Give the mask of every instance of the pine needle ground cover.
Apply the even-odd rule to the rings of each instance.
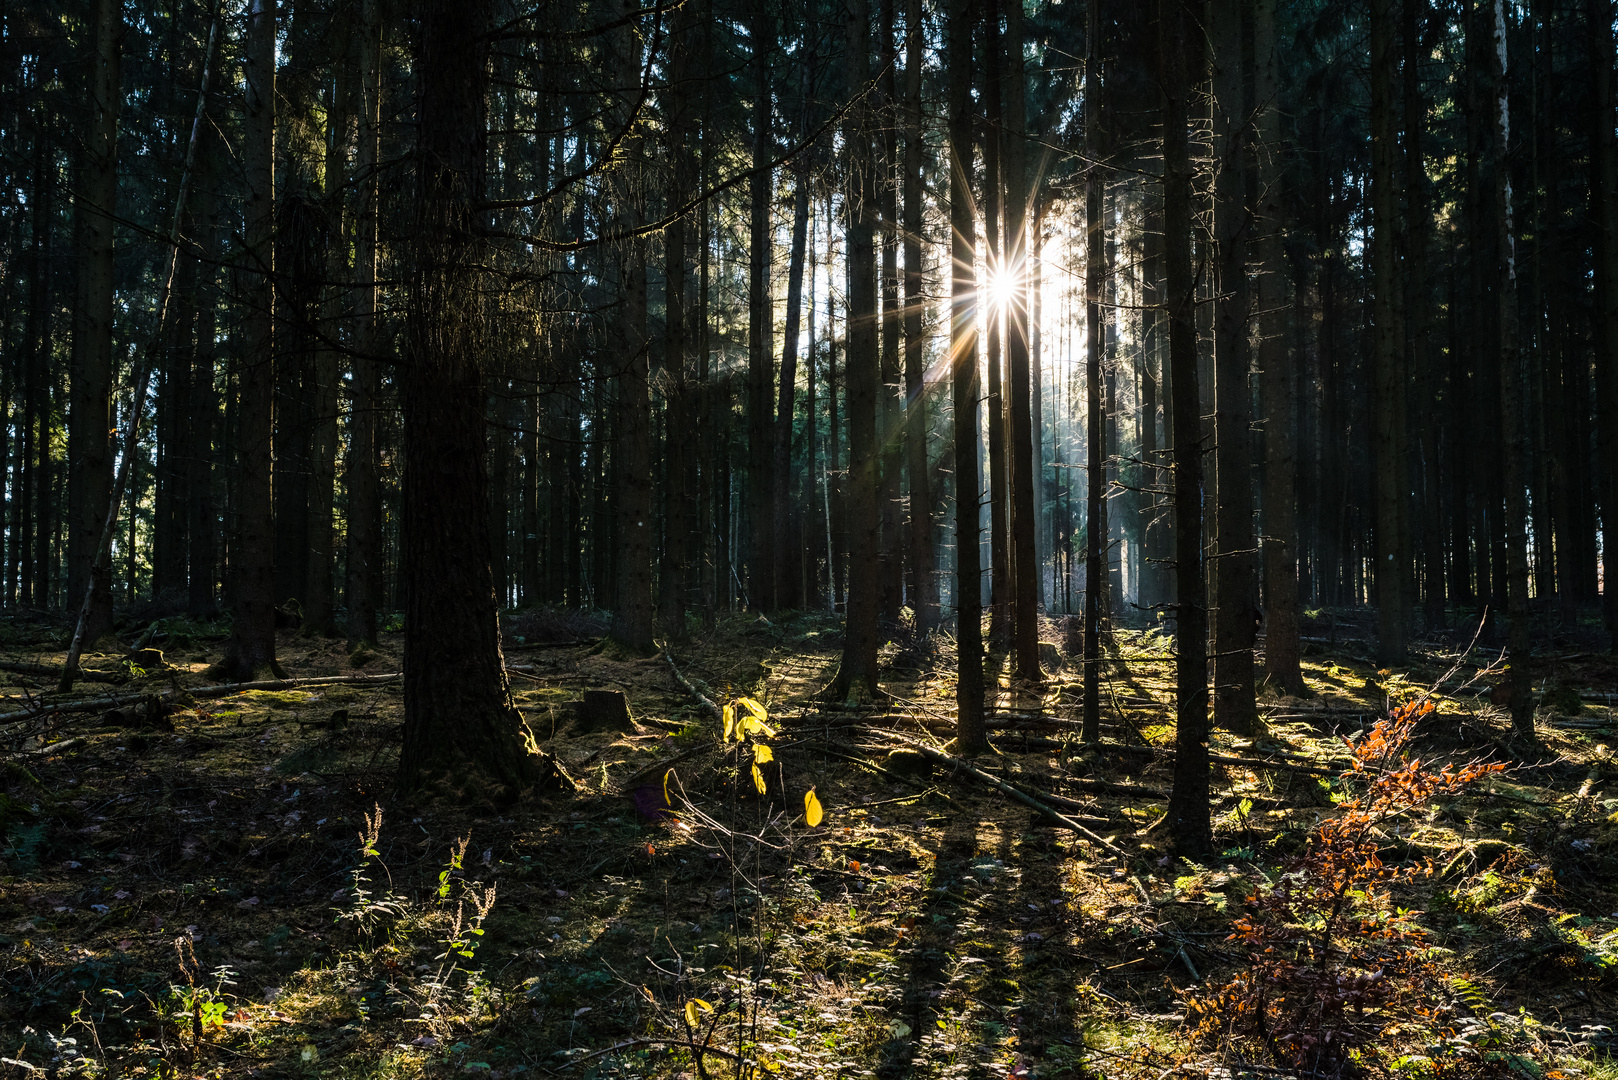
[[[47,715],[44,676],[5,672],[5,723],[0,959],[0,1074],[11,1076],[871,1076],[1118,1077],[1326,1075],[1235,1004],[1267,969],[1254,953],[1311,940],[1310,911],[1273,897],[1365,786],[1342,775],[1377,718],[1452,667],[1456,650],[1431,647],[1412,671],[1375,671],[1351,637],[1315,646],[1305,666],[1313,698],[1266,701],[1267,735],[1239,741],[1215,735],[1218,859],[1198,866],[1170,858],[1160,833],[1173,738],[1166,642],[1153,633],[1124,634],[1105,678],[1106,745],[1077,744],[1076,673],[1064,665],[1044,687],[1015,686],[1002,671],[990,713],[998,753],[973,765],[1082,823],[1122,856],[916,751],[948,748],[954,688],[951,642],[895,636],[883,652],[888,705],[864,711],[826,710],[812,701],[838,660],[838,625],[807,616],[769,626],[738,618],[672,654],[680,673],[709,702],[761,706],[734,712],[732,736],[659,657],[626,656],[588,634],[508,644],[514,694],[537,736],[579,783],[577,795],[546,794],[503,814],[391,799],[402,709],[397,682],[309,684],[188,701],[220,643],[194,626],[164,660],[94,694],[164,696],[156,703]],[[1387,992],[1351,994],[1335,1024],[1353,1044],[1328,1060],[1339,1075],[1607,1077],[1618,986],[1618,780],[1607,695],[1618,691],[1618,669],[1604,656],[1566,652],[1542,664],[1541,753],[1412,802],[1365,836],[1377,864],[1397,870],[1348,891],[1355,925],[1409,934],[1398,970],[1364,970],[1376,951],[1350,935],[1328,964],[1352,986],[1402,979]],[[1507,719],[1478,687],[1440,695],[1403,750],[1430,769],[1506,760]],[[291,677],[349,677],[357,670],[339,645],[285,635],[279,653]],[[46,667],[61,660],[58,626],[7,625],[7,660]],[[631,721],[602,727],[579,707],[586,689],[624,692]],[[366,658],[366,674],[397,671],[398,639]]]

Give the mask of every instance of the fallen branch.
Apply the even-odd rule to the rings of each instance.
[[[165,701],[181,698],[204,700],[223,698],[244,691],[296,689],[316,685],[361,685],[378,684],[401,678],[401,672],[375,675],[324,676],[230,684],[222,684],[193,688],[176,688],[165,691],[118,695],[53,703],[36,708],[0,715],[0,723],[34,719],[71,712],[92,712],[137,704],[152,698]]]
[[[1121,857],[1127,858],[1127,854],[1110,841],[1098,835],[1083,825],[1023,791],[962,760],[927,746],[887,733],[887,737],[931,759],[972,777],[1062,825],[1083,835],[1104,848]]]
[[[723,713],[719,706],[699,691],[678,669],[671,654],[665,652],[664,655],[676,681],[683,689],[700,703],[715,721],[722,721]]]
[[[60,679],[64,670],[56,666],[5,661],[0,661],[0,671],[4,671],[56,680]],[[76,674],[76,678],[94,682],[117,683],[127,681],[127,676],[119,672],[109,672],[80,669]]]

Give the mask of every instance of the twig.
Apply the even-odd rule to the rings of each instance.
[[[8,661],[0,661],[0,670],[21,674],[53,679],[59,679],[63,673],[62,668],[49,665],[24,663]],[[120,683],[128,680],[124,673],[83,669],[79,669],[76,678],[88,681],[110,683]]]

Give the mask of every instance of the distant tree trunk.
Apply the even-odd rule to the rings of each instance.
[[[692,519],[689,506],[695,494],[693,467],[695,460],[688,447],[689,433],[697,422],[688,369],[688,335],[686,314],[687,262],[687,219],[681,216],[665,231],[665,333],[664,366],[669,378],[665,455],[667,511],[665,517],[666,535],[659,579],[659,618],[673,641],[686,640],[686,600],[691,554]],[[671,75],[667,103],[673,198],[680,198],[696,183],[694,155],[690,144],[695,130],[684,85],[692,70],[690,37],[696,24],[694,13],[681,9],[669,41]]]
[[[1524,464],[1527,451],[1522,411],[1524,359],[1519,340],[1515,236],[1509,166],[1510,129],[1507,36],[1505,0],[1494,0],[1494,41],[1492,73],[1495,87],[1494,193],[1497,242],[1501,255],[1498,297],[1500,314],[1499,381],[1506,551],[1506,585],[1509,621],[1509,665],[1510,706],[1515,734],[1524,739],[1534,738],[1534,704],[1530,675],[1531,655],[1526,548],[1527,500]]]
[[[1003,91],[1007,137],[1002,151],[1005,180],[1005,262],[1014,283],[1007,312],[1006,351],[1009,389],[1008,422],[1011,511],[1011,558],[1014,583],[1013,634],[1016,673],[1020,678],[1037,681],[1043,678],[1039,660],[1038,569],[1034,545],[1039,512],[1035,497],[1029,327],[1027,227],[1029,196],[1026,141],[1026,85],[1022,4],[1006,4],[1006,66]]]
[[[114,314],[114,226],[117,185],[116,141],[120,94],[122,19],[116,0],[95,0],[91,9],[92,51],[87,90],[90,122],[86,130],[79,187],[75,202],[75,234],[79,239],[79,291],[73,330],[73,370],[69,392],[68,470],[68,562],[67,595],[70,604],[80,603],[89,587],[113,479],[113,462],[109,434],[111,427],[112,334]],[[112,631],[111,579],[97,579],[84,633],[85,641],[93,643]]]
[[[896,625],[903,602],[903,558],[905,547],[901,531],[901,474],[902,372],[898,348],[902,317],[899,307],[898,244],[897,131],[898,121],[894,37],[895,0],[880,0],[878,55],[880,67],[876,104],[879,141],[876,146],[877,190],[881,228],[881,302],[882,306],[878,434],[881,456],[878,500],[881,518],[881,620]]]
[[[872,147],[874,133],[868,106],[861,104],[851,109],[846,124],[846,151],[849,169],[847,213],[847,259],[849,270],[847,373],[849,468],[848,532],[850,553],[845,644],[842,662],[824,696],[835,701],[877,694],[877,654],[881,579],[877,560],[871,557],[880,545],[880,514],[877,502],[880,461],[876,427],[878,380],[876,259],[874,218],[878,210]],[[870,64],[870,17],[868,0],[852,0],[847,21],[849,88],[851,98],[866,94]]]
[[[921,312],[925,303],[922,257],[922,238],[924,211],[922,165],[926,150],[922,136],[922,56],[925,37],[921,0],[906,0],[906,51],[904,97],[905,138],[902,183],[904,249],[905,435],[907,480],[909,487],[909,543],[910,595],[918,632],[925,634],[938,625],[939,607],[932,519],[933,494],[930,484],[927,442],[930,430],[927,420],[924,341]]]
[[[1373,246],[1373,445],[1375,457],[1375,583],[1378,618],[1378,661],[1385,665],[1405,662],[1407,629],[1403,588],[1401,502],[1407,489],[1404,452],[1399,440],[1398,409],[1404,387],[1397,259],[1394,243],[1397,215],[1394,164],[1398,148],[1395,125],[1393,79],[1396,62],[1391,0],[1371,0],[1371,125]]]
[[[617,571],[607,579],[617,584],[611,636],[627,647],[647,653],[653,648],[651,423],[647,321],[647,267],[644,241],[622,241],[619,266],[621,302],[617,316],[617,408],[618,430],[613,466],[616,477]],[[624,139],[623,160],[616,171],[613,198],[621,232],[638,227],[642,216],[640,182],[642,146],[638,137]],[[640,38],[627,28],[618,37],[618,84],[626,93],[638,83],[641,61]],[[630,108],[627,96],[614,123],[621,128],[630,122]]]
[[[1260,110],[1257,117],[1259,188],[1266,195],[1257,207],[1258,233],[1256,238],[1258,349],[1264,417],[1263,567],[1266,676],[1275,689],[1290,696],[1306,693],[1300,667],[1296,454],[1297,374],[1299,362],[1288,350],[1285,307],[1287,295],[1281,179],[1278,163],[1282,146],[1281,111],[1277,103],[1278,61],[1276,42],[1277,0],[1253,0],[1255,69],[1254,100]]]
[[[1189,0],[1160,0],[1159,82],[1163,92],[1163,143],[1166,302],[1172,382],[1175,545],[1177,593],[1176,746],[1172,788],[1166,817],[1175,849],[1184,857],[1199,858],[1211,849],[1207,634],[1202,517],[1203,495],[1201,413],[1196,342],[1195,285],[1191,264],[1192,210],[1188,119],[1189,77],[1197,56],[1190,34],[1197,21]]]
[[[750,530],[748,585],[752,606],[762,611],[775,607],[772,542],[773,492],[772,476],[773,300],[771,293],[772,244],[771,209],[774,192],[772,121],[772,96],[769,54],[775,36],[773,20],[761,10],[756,10],[751,28],[754,93],[752,167],[750,190],[748,377],[748,526]]]
[[[1445,594],[1440,463],[1442,456],[1439,393],[1442,383],[1438,361],[1431,348],[1431,319],[1427,301],[1434,283],[1430,280],[1428,257],[1431,217],[1428,206],[1422,133],[1426,125],[1426,101],[1421,91],[1420,68],[1422,57],[1430,51],[1424,35],[1428,11],[1428,0],[1404,0],[1401,11],[1404,47],[1403,108],[1407,252],[1405,307],[1410,369],[1415,373],[1424,420],[1415,427],[1420,446],[1418,461],[1421,480],[1422,512],[1416,519],[1422,538],[1422,588],[1424,624],[1429,634],[1443,627],[1445,620]]]
[[[987,390],[990,523],[990,601],[989,639],[991,649],[1004,649],[1011,641],[1011,604],[1013,596],[1009,518],[1010,480],[1006,441],[1006,389],[1003,383],[1002,347],[1005,312],[998,300],[990,304],[986,316],[988,385]],[[1004,250],[1003,215],[1003,42],[999,27],[999,0],[983,0],[986,62],[984,104],[987,117],[983,137],[984,180],[982,185],[988,271],[992,283],[1006,273],[1008,257]]]
[[[217,198],[211,180],[217,173],[219,143],[212,129],[199,126],[198,137],[205,144],[198,154],[205,174],[197,186],[195,221],[199,222],[201,246],[197,276],[198,314],[192,376],[191,444],[196,454],[191,463],[191,488],[193,495],[186,512],[190,515],[188,558],[188,613],[197,618],[215,614],[219,546],[217,537],[218,521],[214,477],[219,405],[215,384],[217,353],[218,266],[221,260],[222,237]]]
[[[361,114],[356,160],[358,187],[358,224],[355,255],[356,287],[353,294],[354,352],[351,362],[350,419],[344,469],[346,493],[346,635],[348,647],[376,643],[379,566],[379,512],[376,439],[376,414],[379,404],[379,372],[373,356],[380,344],[376,324],[377,294],[378,196],[377,170],[381,96],[380,67],[381,26],[378,0],[362,0],[358,50]]]
[[[973,0],[950,0],[948,16],[949,207],[951,227],[951,308],[950,357],[953,417],[954,470],[956,489],[956,637],[958,660],[956,750],[965,756],[988,750],[984,714],[984,680],[981,633],[980,504],[978,453],[978,379],[976,233],[972,180],[974,170],[971,104],[973,21]],[[986,169],[985,189],[997,183],[994,174]]]
[[[276,0],[250,0],[245,49],[245,114],[242,156],[247,189],[244,213],[247,297],[244,336],[246,346],[238,377],[237,431],[239,474],[231,553],[233,632],[218,668],[220,675],[247,682],[266,666],[278,672],[274,629],[275,579],[271,477],[274,421],[276,288],[275,283],[275,84]]]
[[[1100,672],[1106,529],[1105,421],[1102,394],[1102,375],[1106,337],[1102,317],[1102,284],[1105,276],[1104,179],[1101,168],[1091,163],[1085,175],[1085,308],[1086,330],[1085,401],[1086,449],[1086,523],[1083,668],[1083,739],[1088,742],[1100,741]],[[1098,42],[1100,18],[1098,0],[1091,0],[1089,7],[1086,92],[1084,99],[1085,145],[1093,163],[1104,152]]]
[[[1614,46],[1612,0],[1585,0],[1591,49],[1591,96],[1593,100],[1591,186],[1592,216],[1596,219],[1595,322],[1597,351],[1595,361],[1598,426],[1598,453],[1602,506],[1602,588],[1604,617],[1611,639],[1611,651],[1618,655],[1618,138],[1615,134],[1614,66],[1618,61]]]
[[[305,635],[328,637],[335,635],[335,491],[338,444],[338,400],[341,362],[339,352],[327,342],[336,337],[345,291],[332,283],[349,279],[347,228],[344,201],[347,184],[346,166],[355,112],[353,71],[344,64],[328,92],[328,126],[323,199],[325,279],[320,300],[322,340],[317,345],[312,368],[313,377],[308,534],[308,559],[303,628]],[[348,58],[346,25],[341,31],[337,55]]]
[[[799,586],[800,568],[793,554],[797,547],[792,538],[793,509],[791,456],[798,361],[798,340],[801,328],[803,279],[806,254],[810,196],[810,181],[806,157],[800,157],[800,163],[794,170],[794,212],[788,275],[787,304],[777,411],[773,435],[774,442],[772,472],[775,479],[772,506],[773,550],[771,560],[776,572],[775,591],[776,607],[797,608],[801,602]],[[808,127],[806,113],[804,127]]]
[[[485,393],[480,365],[488,344],[481,286],[483,260],[474,224],[484,188],[485,114],[492,0],[432,0],[422,5],[416,69],[420,83],[417,159],[420,178],[409,309],[410,363],[404,372],[404,577],[406,585],[405,718],[398,782],[401,792],[435,791],[466,800],[508,803],[539,778],[531,735],[511,703],[500,645],[497,605],[490,565],[484,444]]]
[[[1257,615],[1254,549],[1250,387],[1248,383],[1250,294],[1247,265],[1251,219],[1246,180],[1250,153],[1242,40],[1245,1],[1219,0],[1212,5],[1211,51],[1213,64],[1215,151],[1218,157],[1214,194],[1214,224],[1218,271],[1218,301],[1215,316],[1215,453],[1217,468],[1216,516],[1218,557],[1214,570],[1213,680],[1215,725],[1225,730],[1251,735],[1257,727],[1253,652]]]

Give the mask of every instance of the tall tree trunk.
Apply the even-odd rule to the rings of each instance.
[[[1213,588],[1215,610],[1213,640],[1214,722],[1218,728],[1249,735],[1257,728],[1253,653],[1257,616],[1254,548],[1250,389],[1248,382],[1250,293],[1247,268],[1251,215],[1247,200],[1247,172],[1251,168],[1243,52],[1244,0],[1217,0],[1212,6],[1212,36],[1214,135],[1217,166],[1214,195],[1214,225],[1218,272],[1218,299],[1215,317],[1215,428],[1217,549]]]
[[[1102,286],[1105,275],[1104,178],[1102,168],[1094,163],[1104,152],[1100,59],[1097,44],[1100,20],[1098,0],[1089,0],[1084,111],[1086,149],[1092,162],[1085,175],[1085,276],[1086,364],[1085,368],[1086,492],[1087,496],[1084,605],[1083,740],[1094,743],[1100,740],[1100,675],[1103,596],[1106,571],[1105,537],[1107,533],[1105,419],[1103,412],[1102,373],[1106,338],[1102,310]]]
[[[114,313],[114,230],[116,191],[116,139],[120,94],[122,15],[116,0],[95,0],[91,7],[92,51],[86,95],[90,113],[75,204],[76,234],[80,239],[78,300],[73,331],[73,372],[69,392],[68,473],[68,560],[67,597],[74,604],[86,595],[112,485],[113,465],[109,434],[111,427],[112,334]],[[85,635],[92,644],[112,630],[111,580],[96,580]]]
[[[775,37],[773,20],[762,9],[755,13],[751,29],[754,88],[752,167],[750,190],[748,369],[748,525],[750,532],[748,586],[750,603],[760,611],[775,608],[772,533],[774,484],[770,473],[773,456],[773,299],[771,292],[772,242],[771,213],[774,191],[771,78],[769,52]]]
[[[848,536],[850,553],[845,644],[841,665],[825,696],[832,701],[877,694],[878,619],[881,581],[877,560],[869,557],[880,545],[880,515],[877,500],[880,463],[876,427],[878,383],[875,217],[878,211],[872,144],[874,134],[868,105],[851,108],[846,125],[849,185],[847,196],[847,261],[850,275],[846,351],[849,464]],[[851,0],[847,26],[849,85],[851,99],[868,91],[870,56],[869,0]]]
[[[1006,68],[1003,88],[1006,136],[1004,145],[1006,265],[1014,284],[1007,312],[1006,345],[1008,389],[1012,570],[1014,582],[1013,634],[1016,674],[1025,680],[1040,680],[1038,612],[1038,567],[1034,549],[1039,509],[1035,500],[1028,291],[1027,224],[1029,201],[1026,139],[1026,81],[1024,59],[1023,7],[1019,1],[1006,4]]]
[[[801,602],[798,584],[801,569],[792,554],[797,548],[792,541],[793,506],[791,483],[791,455],[798,360],[798,343],[801,327],[803,281],[806,254],[810,197],[810,180],[806,158],[800,157],[800,163],[794,171],[794,212],[788,275],[787,305],[777,412],[775,422],[772,472],[775,479],[772,504],[773,551],[771,561],[776,573],[775,590],[776,606],[795,609]],[[809,129],[806,111],[804,129]]]
[[[321,288],[321,338],[313,359],[313,379],[307,559],[303,633],[327,637],[335,635],[335,492],[338,445],[338,400],[341,358],[328,342],[336,337],[346,291],[331,283],[350,278],[344,197],[347,185],[346,164],[353,133],[355,78],[347,64],[347,29],[333,30],[339,40],[335,53],[345,61],[329,88],[327,148],[324,172],[323,213],[326,284]]]
[[[901,528],[901,477],[902,371],[898,349],[902,318],[899,308],[898,245],[897,131],[898,121],[894,37],[895,0],[880,0],[878,56],[881,69],[878,80],[877,111],[880,139],[876,147],[881,229],[881,300],[882,306],[880,379],[878,402],[878,437],[881,450],[879,501],[882,522],[881,595],[881,620],[896,625],[903,602],[904,543]]]
[[[667,509],[665,520],[666,535],[659,579],[659,618],[673,641],[684,641],[692,527],[690,504],[694,494],[694,457],[689,453],[688,434],[696,420],[689,369],[686,309],[687,267],[687,218],[681,217],[672,222],[665,233],[665,334],[664,365],[669,377],[667,416],[668,435],[665,454]],[[694,156],[690,144],[695,127],[684,85],[691,71],[691,38],[695,25],[694,14],[681,9],[670,39],[670,85],[667,103],[674,197],[691,189],[696,180]]]
[[[1256,240],[1258,337],[1264,421],[1263,559],[1266,627],[1265,662],[1267,679],[1283,694],[1301,695],[1306,692],[1300,669],[1298,552],[1296,461],[1297,360],[1289,354],[1286,337],[1286,283],[1281,180],[1277,166],[1282,145],[1281,114],[1277,101],[1278,67],[1276,28],[1277,0],[1253,0],[1256,102],[1259,146],[1260,178],[1264,201],[1255,208],[1259,220]],[[1301,295],[1306,285],[1301,277],[1297,286]]]
[[[219,674],[247,682],[266,666],[277,671],[274,617],[275,560],[271,479],[274,420],[276,290],[275,283],[275,78],[276,0],[251,0],[247,22],[245,57],[245,114],[242,156],[247,188],[244,222],[247,246],[245,352],[238,375],[237,432],[239,475],[231,551],[233,625]]]
[[[211,128],[199,130],[199,140],[206,140],[199,152],[204,175],[198,185],[195,219],[199,224],[201,245],[197,271],[198,314],[192,376],[191,444],[196,455],[191,464],[191,487],[193,496],[186,512],[190,515],[188,558],[188,613],[197,618],[215,614],[218,555],[218,523],[214,476],[219,404],[215,384],[217,354],[218,266],[221,260],[222,237],[217,196],[212,188],[221,146]]]
[[[401,792],[439,791],[455,797],[507,804],[540,777],[531,734],[512,705],[501,652],[496,599],[490,565],[484,435],[485,393],[480,365],[489,337],[481,290],[484,260],[473,224],[484,191],[486,94],[493,0],[432,0],[422,5],[416,69],[420,83],[417,160],[420,168],[408,327],[411,349],[403,380],[405,480],[403,518],[406,617],[404,727],[398,781]]]
[[[1397,150],[1393,82],[1395,62],[1391,0],[1371,0],[1371,86],[1373,259],[1373,446],[1375,457],[1375,583],[1378,618],[1378,660],[1385,665],[1405,662],[1407,627],[1403,589],[1401,502],[1407,489],[1404,452],[1399,440],[1398,412],[1404,388],[1397,260],[1394,241],[1398,213],[1394,169]]]
[[[1004,649],[1011,640],[1010,610],[1013,593],[1009,519],[1009,471],[1006,441],[1006,395],[1003,377],[1003,332],[1006,312],[997,297],[986,313],[988,384],[987,388],[990,545],[990,606],[989,637],[991,649]],[[1003,225],[1003,42],[1000,30],[1000,0],[983,0],[986,63],[984,99],[987,118],[983,135],[983,212],[991,293],[997,291],[997,283],[1007,272]]]
[[[972,186],[974,168],[971,107],[973,0],[950,0],[948,19],[948,64],[949,184],[951,235],[951,303],[950,358],[953,414],[954,471],[956,488],[956,583],[958,676],[956,745],[959,754],[977,754],[988,749],[984,717],[984,680],[981,633],[980,504],[978,453],[978,385],[976,231]],[[986,189],[998,182],[986,166]]]
[[[361,113],[356,160],[358,187],[358,226],[356,238],[350,414],[344,476],[347,500],[345,577],[346,639],[351,649],[362,643],[376,644],[380,553],[376,426],[380,387],[377,361],[372,358],[381,341],[377,332],[378,164],[381,96],[379,0],[362,0],[358,50]]]
[[[1177,586],[1176,749],[1172,788],[1166,818],[1175,849],[1185,857],[1200,858],[1211,849],[1207,634],[1202,518],[1201,407],[1199,390],[1195,314],[1195,285],[1191,263],[1192,221],[1192,183],[1188,123],[1191,73],[1198,57],[1190,35],[1196,20],[1189,0],[1160,0],[1159,82],[1163,92],[1163,127],[1165,278],[1172,389],[1176,582]]]
[[[651,428],[646,254],[644,241],[632,240],[621,243],[619,269],[621,300],[618,313],[616,356],[621,368],[617,380],[617,436],[613,466],[616,477],[617,571],[608,578],[617,585],[611,636],[628,647],[645,653],[653,649]],[[642,213],[640,183],[642,147],[638,136],[624,140],[623,160],[614,175],[613,196],[620,231],[630,231],[640,224]],[[640,38],[629,28],[617,35],[618,85],[627,89],[637,85],[641,63]],[[614,124],[621,130],[631,122],[631,105],[626,95]]]
[[[927,420],[925,369],[925,340],[922,327],[925,300],[922,258],[922,236],[924,213],[922,168],[926,150],[922,136],[922,59],[925,36],[921,0],[906,0],[906,49],[904,102],[905,136],[902,182],[904,250],[905,433],[906,469],[909,488],[909,561],[911,602],[918,632],[925,635],[939,624],[939,606],[933,533],[932,502],[927,445],[930,430]]]
[[[1527,740],[1534,737],[1526,544],[1527,503],[1525,461],[1527,451],[1522,409],[1524,359],[1519,342],[1515,235],[1510,178],[1510,136],[1507,31],[1505,0],[1494,0],[1494,40],[1492,73],[1495,87],[1494,203],[1497,241],[1501,255],[1498,303],[1500,315],[1499,380],[1503,486],[1504,490],[1505,572],[1509,622],[1509,667],[1510,705],[1515,735]]]
[[[1614,44],[1612,0],[1585,0],[1590,44],[1591,95],[1594,113],[1591,130],[1591,198],[1595,229],[1595,362],[1598,426],[1598,470],[1602,508],[1602,593],[1604,617],[1611,639],[1611,651],[1618,655],[1618,138],[1615,134],[1614,66],[1618,59]]]
[[[1431,633],[1443,627],[1445,620],[1445,587],[1440,469],[1442,421],[1439,406],[1441,383],[1439,362],[1431,347],[1431,320],[1427,301],[1431,288],[1428,257],[1431,222],[1426,189],[1426,173],[1422,134],[1426,126],[1427,109],[1420,82],[1421,57],[1429,52],[1425,35],[1428,12],[1427,0],[1404,0],[1402,7],[1404,47],[1403,106],[1407,254],[1404,302],[1409,355],[1408,366],[1415,375],[1424,422],[1416,425],[1422,509],[1415,519],[1422,538],[1422,592],[1425,629]]]

